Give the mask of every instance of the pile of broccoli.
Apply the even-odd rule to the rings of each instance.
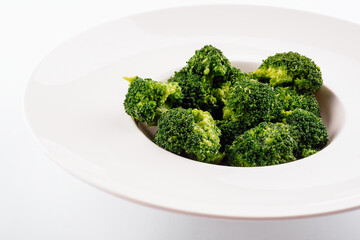
[[[157,145],[173,153],[195,160],[208,163],[245,167],[274,165],[289,162],[309,156],[317,152],[326,146],[329,140],[326,128],[321,118],[319,105],[314,94],[322,85],[323,81],[320,69],[312,60],[295,52],[278,53],[265,59],[257,70],[250,73],[246,73],[232,66],[230,62],[220,50],[210,45],[207,45],[197,51],[187,62],[186,66],[177,72],[164,83],[145,78],[126,78],[130,84],[124,103],[126,113],[138,121],[159,127],[153,140]]]

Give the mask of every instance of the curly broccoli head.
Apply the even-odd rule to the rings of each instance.
[[[273,89],[267,84],[259,82],[255,80],[243,80],[235,83],[229,92],[225,106],[223,109],[223,119],[231,121],[240,121],[246,128],[254,126],[261,122],[270,120],[271,107],[274,103],[275,99],[275,94]]]
[[[297,91],[313,93],[321,87],[323,82],[321,72],[319,67],[310,59],[298,53],[294,52],[288,52],[284,53],[278,53],[273,56],[268,57],[260,66],[254,73],[257,78],[262,81],[269,82],[273,86],[294,86]]]
[[[216,87],[217,83],[215,82],[219,81],[220,83],[224,81],[224,77],[229,73],[232,67],[229,61],[223,54],[220,50],[210,45],[207,45],[202,48],[198,50],[196,50],[194,55],[187,61],[187,66],[185,67],[188,72],[206,77],[209,82]]]
[[[303,109],[307,111],[311,112],[320,118],[320,108],[316,98],[315,98],[314,94],[309,93],[301,94],[297,92],[291,87],[277,87],[274,89],[275,93],[275,97],[276,101],[272,109],[272,121],[277,121],[282,122],[283,118],[287,116],[287,111],[292,111],[299,108]]]
[[[239,75],[241,71],[232,67],[228,59],[224,56],[220,50],[210,45],[207,45],[202,48],[195,51],[195,54],[187,61],[187,65],[179,71],[175,72],[174,76],[169,79],[168,82],[177,82],[182,89],[184,95],[184,99],[181,106],[185,108],[195,108],[210,112],[213,116],[215,118],[221,117],[223,104],[218,94],[216,89],[224,87],[224,84],[227,84],[228,80],[234,78]]]
[[[308,94],[304,93],[306,94],[299,95],[298,103],[298,107],[296,108],[300,108],[310,112],[314,114],[319,117],[321,117],[321,112],[319,104],[314,94]],[[291,104],[294,106],[289,110],[295,110],[295,108],[296,104]]]
[[[243,72],[239,69],[232,67],[232,68],[227,77],[227,81],[221,84],[218,88],[214,88],[212,92],[213,96],[220,102],[224,104],[226,104],[228,96],[233,85],[237,82],[247,80],[251,80],[251,73],[245,73]]]
[[[220,120],[216,122],[217,125],[221,131],[220,142],[222,147],[221,150],[225,149],[227,146],[232,144],[236,137],[244,133],[245,130],[247,130],[246,126],[241,122],[239,121],[234,121]]]
[[[249,72],[243,72],[239,69],[234,67],[232,67],[229,72],[228,76],[227,77],[228,81],[230,81],[233,85],[236,82],[240,81],[253,79],[253,73]]]
[[[328,141],[328,136],[326,127],[323,123],[321,118],[312,113],[302,109],[298,109],[289,112],[285,120],[287,124],[291,126],[291,132],[293,137],[297,142],[298,147],[296,149],[295,153],[298,158],[310,156],[312,154],[320,150],[327,145]]]
[[[290,133],[290,128],[288,125],[280,123],[269,123],[263,122],[256,126],[246,131],[241,135],[237,137],[229,148],[227,148],[228,163],[233,166],[241,166],[245,167],[260,166],[265,166],[285,163],[296,160],[293,154],[293,150],[296,145],[296,141],[292,137]]]
[[[216,88],[212,89],[212,94],[216,99],[219,105],[222,104],[221,108],[222,107],[226,104],[227,100],[232,84],[230,81],[224,83],[218,88]]]
[[[217,109],[217,100],[212,94],[212,87],[210,83],[202,76],[190,73],[183,70],[179,70],[181,71],[175,73],[174,76],[169,79],[168,82],[173,83],[178,83],[182,90],[184,97],[181,106],[184,108],[195,108],[211,112]]]
[[[130,83],[128,91],[125,98],[124,105],[126,113],[135,119],[140,120],[138,121],[146,122],[151,125],[155,124],[160,116],[164,113],[171,108],[180,104],[183,97],[180,86],[176,83],[163,83],[152,80],[148,78],[144,79],[137,77],[132,78],[126,78]]]
[[[173,108],[161,116],[158,122],[158,129],[155,135],[154,142],[159,146],[173,153],[203,162],[212,163],[219,163],[222,159],[224,155],[219,152],[220,146],[220,138],[221,133],[219,128],[216,125],[212,117],[208,112],[196,109]]]

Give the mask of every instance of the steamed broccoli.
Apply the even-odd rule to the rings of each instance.
[[[297,91],[304,93],[304,92],[313,93],[321,87],[323,82],[322,75],[318,66],[310,59],[298,53],[294,52],[289,52],[285,53],[278,53],[273,56],[268,57],[253,74],[261,81],[269,83],[273,86],[294,86]]]
[[[273,89],[267,84],[259,82],[255,80],[243,80],[235,83],[231,89],[227,98],[225,106],[223,109],[223,119],[231,121],[239,121],[246,128],[252,127],[263,121],[269,121],[271,116],[271,107],[273,106],[275,99],[275,94]]]
[[[240,69],[233,67],[232,67],[227,77],[227,81],[231,82],[231,84],[235,84],[233,83],[240,81],[253,79],[254,77],[252,72],[242,72],[241,69]]]
[[[146,122],[151,125],[155,124],[160,116],[164,113],[171,108],[176,106],[180,104],[183,97],[180,86],[176,83],[163,83],[152,80],[148,78],[144,79],[137,77],[131,78],[125,78],[130,84],[128,91],[125,98],[124,105],[126,113],[139,121]]]
[[[245,73],[243,72],[239,69],[233,67],[230,71],[228,76],[228,80],[221,84],[218,88],[214,88],[212,91],[212,95],[217,99],[219,104],[222,103],[222,108],[226,104],[231,88],[236,84],[234,83],[238,82],[246,80],[251,80],[251,73]]]
[[[230,87],[224,98],[223,120],[217,122],[218,127],[220,128],[222,133],[221,138],[221,144],[223,149],[230,145],[238,135],[264,121],[270,121],[273,107],[275,104],[275,94],[273,89],[267,84],[259,82],[256,80],[250,79],[249,76],[243,76],[235,82]]]
[[[182,90],[184,97],[181,106],[184,108],[195,108],[205,110],[211,112],[217,108],[217,100],[212,94],[212,87],[209,81],[200,75],[189,73],[183,70],[179,70],[181,71],[174,73],[176,74],[167,81],[173,83],[178,83]]]
[[[211,86],[215,88],[220,86],[226,79],[225,77],[229,74],[232,68],[231,64],[227,58],[223,54],[220,50],[210,45],[207,45],[202,48],[195,51],[195,55],[189,59],[185,68],[186,72],[196,74],[202,76],[204,76]]]
[[[293,154],[293,150],[296,146],[296,142],[290,134],[290,128],[288,125],[280,123],[269,123],[263,122],[256,126],[246,131],[241,135],[237,137],[230,147],[227,149],[228,163],[233,166],[241,166],[245,167],[274,165],[288,162],[296,160]]]
[[[158,129],[155,135],[154,142],[159,146],[173,153],[203,162],[212,163],[219,163],[222,159],[224,155],[219,152],[220,146],[220,139],[219,137],[221,133],[212,117],[208,112],[196,109],[191,109],[175,108],[170,110],[161,116],[158,122]]]
[[[187,61],[187,65],[179,71],[175,72],[174,76],[169,79],[168,82],[177,82],[182,89],[184,95],[184,99],[181,106],[185,108],[195,108],[210,112],[213,116],[215,118],[221,117],[221,110],[224,104],[215,95],[217,94],[215,89],[223,87],[226,82],[238,75],[239,75],[238,70],[232,67],[229,61],[220,50],[210,45],[207,45],[202,48],[195,51],[195,54]]]
[[[325,147],[328,142],[328,136],[326,127],[322,122],[321,118],[312,113],[302,109],[296,109],[296,110],[288,112],[288,115],[285,119],[286,123],[291,126],[291,134],[297,142],[297,148],[295,148],[295,155],[297,158],[306,157],[311,155],[315,153]]]
[[[125,110],[133,118],[151,125],[157,125],[158,129],[153,140],[159,146],[173,153],[202,162],[238,166],[264,166],[284,163],[312,155],[323,148],[329,142],[326,128],[321,119],[319,105],[313,93],[322,86],[322,78],[320,70],[311,59],[294,52],[281,53],[268,57],[255,72],[245,73],[231,65],[229,61],[220,50],[210,45],[207,45],[197,51],[187,62],[186,66],[174,73],[167,83],[163,83],[137,77],[126,79],[131,83],[124,102]]]
[[[240,121],[239,121],[218,120],[216,123],[221,131],[220,141],[221,145],[221,150],[223,150],[229,145],[231,145],[235,138],[240,135],[246,130],[247,130],[247,126],[245,125]]]
[[[275,95],[275,102],[272,108],[271,118],[273,122],[277,121],[281,122],[284,117],[286,117],[287,111],[291,111],[300,108],[305,110],[311,112],[320,118],[320,108],[318,103],[314,95],[310,93],[300,94],[295,91],[292,87],[274,87]]]

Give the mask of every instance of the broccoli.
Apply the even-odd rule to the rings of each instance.
[[[278,53],[265,59],[258,69],[251,73],[245,73],[231,65],[229,61],[220,50],[210,45],[206,45],[195,53],[187,62],[186,66],[169,78],[167,83],[156,82],[148,78],[142,79],[138,77],[125,79],[131,83],[124,102],[125,112],[135,119],[150,125],[157,125],[158,129],[153,140],[159,146],[173,153],[202,162],[235,166],[264,166],[283,163],[310,156],[325,147],[329,140],[326,128],[321,119],[319,105],[314,94],[322,85],[322,76],[319,67],[310,59],[295,52]]]
[[[210,163],[218,163],[223,159],[223,154],[219,152],[220,147],[220,130],[216,125],[212,117],[208,112],[196,109],[173,108],[161,116],[158,122],[158,129],[155,135],[154,142],[159,146],[173,153],[193,159],[198,161]]]
[[[196,50],[194,55],[187,61],[187,65],[179,71],[175,72],[174,76],[169,79],[168,82],[177,82],[182,89],[184,95],[184,99],[181,106],[185,108],[195,108],[210,112],[214,118],[221,118],[223,104],[220,99],[217,99],[217,92],[215,89],[223,87],[229,79],[232,79],[239,75],[238,70],[232,67],[228,59],[224,56],[220,50],[210,45],[207,45],[199,50]]]
[[[125,78],[130,84],[128,91],[125,98],[124,105],[126,113],[136,119],[142,122],[146,122],[150,125],[155,125],[159,117],[164,113],[170,109],[180,104],[183,97],[180,86],[176,83],[163,83],[152,80],[148,78],[143,79],[138,77],[131,78]]]
[[[278,53],[265,59],[258,69],[253,74],[261,81],[266,82],[273,86],[294,86],[296,90],[302,93],[308,92],[309,93],[313,93],[321,87],[323,82],[321,72],[319,67],[310,59],[298,53],[294,52],[289,52],[285,53]]]
[[[312,155],[318,152],[319,150],[312,149],[306,148],[308,149],[304,149],[301,151],[301,155],[303,159],[304,158]]]
[[[223,104],[222,106],[223,108],[225,103],[226,104],[228,97],[228,96],[233,85],[237,82],[251,79],[251,74],[242,72],[241,70],[233,67],[229,73],[228,80],[221,84],[220,87],[216,88],[213,89],[212,94],[218,101],[218,102]]]
[[[222,133],[221,138],[222,149],[231,144],[236,137],[244,132],[244,131],[249,129],[264,121],[270,121],[273,106],[275,103],[275,94],[273,89],[267,84],[251,79],[247,75],[243,75],[236,81],[234,81],[232,86],[228,87],[227,91],[224,91],[224,97],[223,120],[217,122],[218,126],[221,130]]]
[[[247,130],[246,126],[239,121],[238,121],[219,120],[215,122],[221,131],[220,141],[221,145],[221,150],[223,150],[229,145],[231,145],[235,138],[240,135],[246,130]]]
[[[210,83],[202,76],[187,72],[183,70],[179,70],[181,71],[174,73],[176,74],[167,81],[170,83],[178,83],[182,90],[184,97],[181,106],[184,108],[195,108],[204,110],[209,112],[214,111],[217,107],[217,100],[212,94],[212,87]]]
[[[189,59],[185,68],[187,72],[199,75],[204,76],[211,86],[215,88],[220,86],[225,80],[226,82],[226,77],[230,72],[232,68],[231,64],[227,58],[223,54],[220,50],[210,45],[207,45],[202,48],[195,51],[195,55]]]
[[[238,81],[247,80],[253,79],[254,78],[253,73],[249,72],[250,73],[244,72],[243,73],[240,69],[233,67],[232,67],[227,77],[227,81],[230,81],[232,85],[233,84]]]
[[[223,119],[231,121],[238,121],[242,123],[246,129],[254,126],[264,121],[269,121],[271,116],[271,109],[274,104],[275,98],[275,93],[272,87],[267,84],[259,82],[255,80],[244,80],[235,82],[229,93],[227,98],[226,103],[223,109]]]
[[[286,112],[296,110],[294,109],[300,108],[305,110],[311,112],[320,118],[320,108],[318,103],[314,95],[310,93],[300,94],[291,87],[274,87],[275,95],[275,102],[272,108],[271,118],[273,122],[277,121],[281,122],[284,117],[286,117]]]
[[[271,123],[263,122],[256,126],[246,131],[241,135],[236,138],[232,144],[226,151],[228,159],[228,163],[233,166],[241,166],[245,167],[274,165],[288,162],[296,160],[293,154],[293,150],[296,146],[296,142],[290,134],[290,128],[288,125],[281,123]]]
[[[293,111],[289,111],[285,120],[286,123],[291,126],[290,130],[293,137],[297,142],[297,148],[295,148],[295,156],[298,158],[306,157],[311,155],[315,153],[325,147],[328,142],[328,136],[326,127],[322,122],[321,118],[312,113],[302,109],[297,109]]]

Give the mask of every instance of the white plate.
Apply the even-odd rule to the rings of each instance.
[[[48,155],[63,168],[82,180],[117,196],[148,205],[164,209],[196,215],[240,219],[272,219],[326,214],[360,207],[360,153],[358,145],[360,133],[359,96],[360,83],[358,72],[360,68],[360,26],[328,17],[297,11],[265,7],[226,5],[216,5],[168,9],[141,14],[121,19],[99,26],[77,36],[55,49],[37,68],[28,84],[25,97],[25,110],[28,124]],[[262,60],[276,52],[297,51],[313,59],[322,69],[325,87],[318,93],[324,119],[328,126],[331,142],[325,149],[310,157],[287,164],[267,167],[241,168],[211,165],[190,160],[177,156],[158,147],[143,134],[126,114],[122,105],[128,86],[122,76],[133,76],[150,77],[161,82],[186,63],[195,51],[206,44],[211,44],[220,49],[236,65],[247,71],[255,70]]]

